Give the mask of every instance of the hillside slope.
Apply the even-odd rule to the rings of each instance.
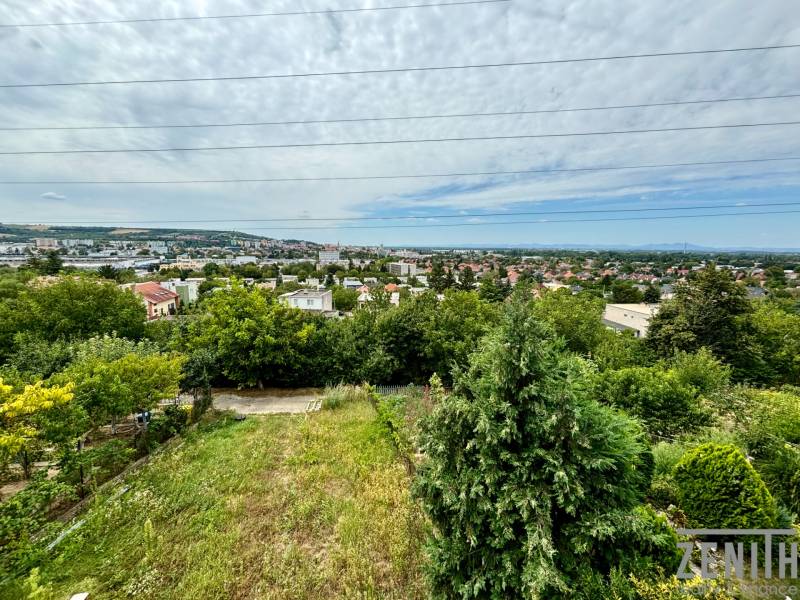
[[[211,431],[192,433],[184,443],[160,456],[127,482],[131,490],[115,500],[102,499],[85,515],[88,522],[62,542],[39,574],[40,598],[60,600],[80,591],[90,591],[92,600],[126,597],[169,599],[256,598],[414,598],[423,596],[420,545],[423,519],[409,497],[407,475],[375,423],[372,408],[363,402],[315,414],[253,418]],[[30,579],[0,591],[1,597],[19,597],[21,586],[37,587]]]

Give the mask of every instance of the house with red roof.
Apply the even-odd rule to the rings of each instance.
[[[134,293],[141,297],[147,310],[147,316],[148,320],[154,320],[165,316],[174,315],[179,305],[180,300],[178,294],[168,289],[163,287],[157,282],[136,283],[132,288]]]

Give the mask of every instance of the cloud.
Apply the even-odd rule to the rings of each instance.
[[[800,4],[791,1],[703,3],[687,0],[659,3],[544,0],[458,7],[328,15],[18,30],[0,35],[0,83],[292,73],[584,57],[796,42]],[[761,52],[473,70],[201,83],[4,90],[0,97],[1,121],[19,126],[275,121],[549,109],[787,93],[800,90],[799,49]],[[70,194],[81,199],[80,206],[49,206],[48,219],[106,220],[122,215],[129,219],[291,218],[300,215],[338,218],[448,210],[508,210],[533,201],[558,205],[593,199],[598,205],[638,193],[650,205],[673,197],[754,193],[755,198],[800,188],[798,163],[766,164],[533,175],[232,184],[220,185],[70,186]],[[0,180],[293,178],[547,169],[800,156],[800,127],[782,127],[545,139],[157,154],[2,156]],[[513,135],[796,120],[798,99],[508,116],[248,127],[81,131],[1,132],[1,150],[239,145]],[[113,19],[191,14],[193,4],[180,0],[142,0],[136,3],[110,3],[99,0],[5,0],[7,22]],[[343,241],[386,242],[433,238],[440,242],[484,235],[482,226],[464,230],[352,230],[337,232]],[[35,222],[44,219],[28,201],[32,191],[50,200],[63,199],[45,186],[4,186],[0,203],[5,218]],[[592,226],[563,228],[564,238],[583,242],[611,229]],[[740,241],[751,229],[726,226],[699,230],[699,234]],[[226,0],[204,14],[252,12],[252,0]],[[775,239],[795,240],[787,214],[776,221]],[[495,241],[531,241],[526,230],[491,233]],[[645,235],[642,224],[618,223],[615,236]],[[684,235],[681,222],[660,222],[663,235]],[[274,0],[269,10],[292,10],[292,0]],[[310,238],[328,233],[298,230],[291,235]],[[308,9],[326,8],[324,0],[309,0]]]
[[[47,192],[40,195],[41,199],[62,201],[67,199],[67,196],[63,195],[53,192]]]

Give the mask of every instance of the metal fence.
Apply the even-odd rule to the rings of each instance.
[[[375,386],[377,393],[381,395],[424,395],[428,386],[425,386],[409,384],[410,385],[379,385]]]

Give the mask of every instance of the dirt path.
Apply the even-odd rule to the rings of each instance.
[[[233,410],[242,414],[262,414],[303,413],[320,409],[322,391],[315,388],[302,388],[289,390],[283,389],[247,390],[225,389],[216,389],[213,393],[214,398],[213,402],[215,407],[222,410]]]

